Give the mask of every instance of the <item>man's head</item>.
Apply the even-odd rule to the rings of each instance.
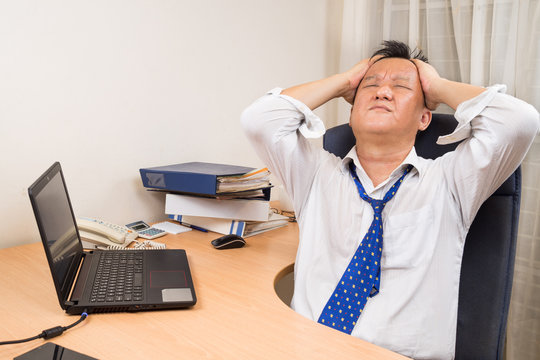
[[[382,48],[374,53],[372,57],[373,61],[359,85],[351,112],[350,124],[357,138],[364,136],[378,137],[389,141],[402,143],[406,145],[413,144],[417,132],[426,129],[431,119],[431,113],[424,103],[424,97],[419,78],[418,71],[411,59],[418,59],[427,62],[420,49],[412,52],[406,44],[395,41],[385,41]]]

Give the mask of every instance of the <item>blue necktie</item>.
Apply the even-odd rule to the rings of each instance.
[[[370,227],[331,296],[325,306],[318,320],[320,323],[350,335],[367,301],[368,297],[372,297],[378,294],[380,286],[380,275],[381,269],[380,264],[383,242],[382,211],[387,202],[391,200],[397,191],[407,173],[411,170],[412,166],[408,166],[404,173],[391,187],[382,200],[373,199],[368,196],[358,178],[355,165],[351,160],[349,167],[350,173],[357,187],[360,197],[372,206],[374,213],[374,217]]]

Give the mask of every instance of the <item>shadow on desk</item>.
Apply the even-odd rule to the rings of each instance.
[[[280,299],[282,301],[288,306],[290,306],[294,290],[294,263],[289,265],[283,269],[276,275],[274,283],[274,288],[276,293]]]

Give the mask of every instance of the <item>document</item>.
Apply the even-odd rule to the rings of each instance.
[[[167,221],[163,222],[152,225],[152,227],[165,231],[168,233],[173,234],[177,234],[187,232],[192,230],[191,228],[178,224]]]

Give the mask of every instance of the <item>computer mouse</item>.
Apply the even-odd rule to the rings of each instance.
[[[243,247],[246,243],[246,241],[240,236],[233,234],[228,234],[230,235],[225,235],[221,237],[211,241],[211,243],[215,249],[221,250],[226,249],[238,248]]]

